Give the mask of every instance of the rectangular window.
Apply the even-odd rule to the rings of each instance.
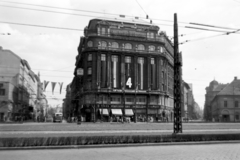
[[[126,98],[126,102],[134,102],[134,98]]]
[[[102,28],[102,35],[106,35],[106,29],[104,28]]]
[[[138,60],[138,89],[141,90],[146,89],[146,77],[147,79],[146,72],[146,63],[144,58],[143,57],[139,57]]]
[[[112,72],[112,87],[115,88],[120,88],[120,65],[119,56],[116,55],[112,55],[112,60],[111,64]]]
[[[0,82],[0,88],[4,87],[3,86],[2,82],[1,84]]]
[[[238,107],[239,103],[238,101],[235,101],[235,107]]]
[[[121,97],[111,97],[111,102],[121,102]]]
[[[88,61],[92,61],[92,54],[88,54]]]
[[[88,69],[88,73],[87,71],[88,75],[92,75],[92,68],[90,66]]]
[[[239,115],[235,115],[235,120],[239,120]]]
[[[0,96],[5,96],[5,89],[0,89]]]
[[[100,34],[100,28],[99,27],[97,28],[98,34],[99,36]]]
[[[225,99],[224,103],[224,107],[227,107],[227,101]]]
[[[157,77],[156,74],[157,74],[156,71],[156,63],[155,58],[151,58],[151,89],[154,89],[152,90],[156,89],[156,80],[157,82],[156,77]]]
[[[146,98],[144,97],[139,97],[138,99],[137,97],[137,102],[144,103],[146,102]]]
[[[107,88],[107,67],[106,58],[106,54],[101,54],[101,87],[105,88],[106,86]]]

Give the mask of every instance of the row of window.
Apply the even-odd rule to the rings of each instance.
[[[2,87],[4,86],[3,83],[0,83],[0,96],[5,96],[5,89]]]
[[[137,36],[142,37],[153,38],[151,39],[155,38],[156,34],[157,33],[151,32],[145,32],[132,30],[128,30],[120,29],[122,27],[119,25],[118,29],[112,29],[110,30],[109,28],[101,27],[102,28],[98,27],[97,29],[98,33],[98,35],[103,35],[107,36],[105,35],[109,36],[111,34],[124,35],[128,36],[126,35]]]
[[[109,47],[110,48],[116,49],[121,48],[129,50],[133,49],[133,45],[130,43],[125,43],[125,44],[123,43],[121,47],[120,47],[119,43],[115,42],[111,42],[111,44],[109,41],[108,45],[106,41],[99,41],[98,43],[98,47],[103,48],[101,49]],[[148,47],[148,51],[153,51],[151,52],[157,51],[161,53],[164,51],[164,48],[160,46],[156,47],[153,45],[149,45]],[[136,50],[141,51],[145,51],[146,49],[145,45],[141,44],[137,44],[139,45],[136,45]],[[93,47],[93,41],[88,41],[87,46],[89,47]]]
[[[167,73],[163,67],[160,68],[159,73],[157,71],[157,59],[155,58],[151,58],[150,61],[150,74],[148,74],[147,59],[143,57],[138,57],[137,60],[137,68],[134,67],[134,64],[133,57],[129,56],[125,56],[125,62],[124,67],[125,75],[125,79],[123,82],[122,78],[121,71],[123,68],[121,70],[120,56],[116,55],[111,55],[111,60],[110,67],[108,67],[106,59],[106,54],[101,54],[100,66],[100,69],[97,74],[99,74],[101,87],[103,88],[111,86],[113,88],[120,88],[124,86],[128,89],[134,89],[145,90],[149,89],[148,87],[148,83],[150,83],[150,88],[154,90],[155,89],[157,89],[158,80],[157,75],[161,75],[162,82],[161,87],[162,91],[166,91],[167,87],[166,85],[167,83],[167,77],[168,79]],[[91,79],[92,71],[92,54],[88,54],[88,66],[87,73],[89,78],[87,79]],[[163,61],[161,58],[159,64],[163,65]],[[146,75],[150,75],[150,82],[148,82],[148,78]],[[109,85],[108,77],[110,77],[110,83]]]
[[[150,103],[155,104],[160,104],[169,106],[173,107],[173,103],[174,103],[173,99],[169,98],[155,96],[151,96],[150,99]],[[122,99],[122,97],[118,96],[114,96],[110,98],[111,102],[114,103],[121,103]],[[137,96],[136,101],[138,104],[143,103],[141,104],[146,104],[147,100],[147,98],[145,97],[138,97]],[[135,102],[135,98],[133,97],[125,97],[125,102],[133,103]]]
[[[239,101],[235,101],[234,104],[235,107],[239,107]],[[228,107],[228,101],[225,100],[224,103],[224,107]]]
[[[0,96],[5,96],[5,89],[0,89]]]

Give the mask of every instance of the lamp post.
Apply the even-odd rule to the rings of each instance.
[[[77,75],[79,79],[79,84],[77,85],[80,85],[78,93],[79,92],[80,93],[79,96],[79,102],[81,102],[82,98],[81,100],[82,93],[83,95],[81,88],[82,87],[81,84],[81,79],[84,74],[84,72],[82,68],[78,68],[77,71]],[[81,116],[81,111],[82,105],[81,107],[82,103],[80,103],[80,107],[79,108],[79,103],[77,104],[78,108],[77,106],[77,111],[78,115],[77,113],[78,119],[78,120],[77,124],[81,124],[82,117]]]

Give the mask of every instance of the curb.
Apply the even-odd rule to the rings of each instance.
[[[240,145],[240,140],[236,140],[238,141],[213,141],[195,142],[178,142],[160,143],[140,143],[130,144],[132,143],[126,144],[114,144],[96,145],[75,145],[57,146],[42,146],[24,147],[0,147],[0,151],[9,150],[34,150],[57,149],[80,149],[97,148],[101,148],[126,147],[134,147],[153,146],[164,146],[183,145],[204,145],[209,144],[207,145],[224,144],[230,144],[239,143]]]

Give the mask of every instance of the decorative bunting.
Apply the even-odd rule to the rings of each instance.
[[[46,91],[46,88],[49,82],[50,81],[45,81],[44,79],[44,91]]]
[[[51,82],[52,84],[52,92],[54,95],[54,90],[56,83],[57,82]]]
[[[63,84],[63,82],[51,82],[52,88],[52,94],[54,94],[54,90],[57,83],[59,84],[60,88],[60,93],[61,95]],[[47,85],[48,85],[50,81],[45,81],[45,79],[43,83],[41,83],[41,84],[44,91],[45,93],[46,91]]]
[[[63,83],[64,82],[58,82],[58,83],[60,86],[60,94],[61,94]]]

